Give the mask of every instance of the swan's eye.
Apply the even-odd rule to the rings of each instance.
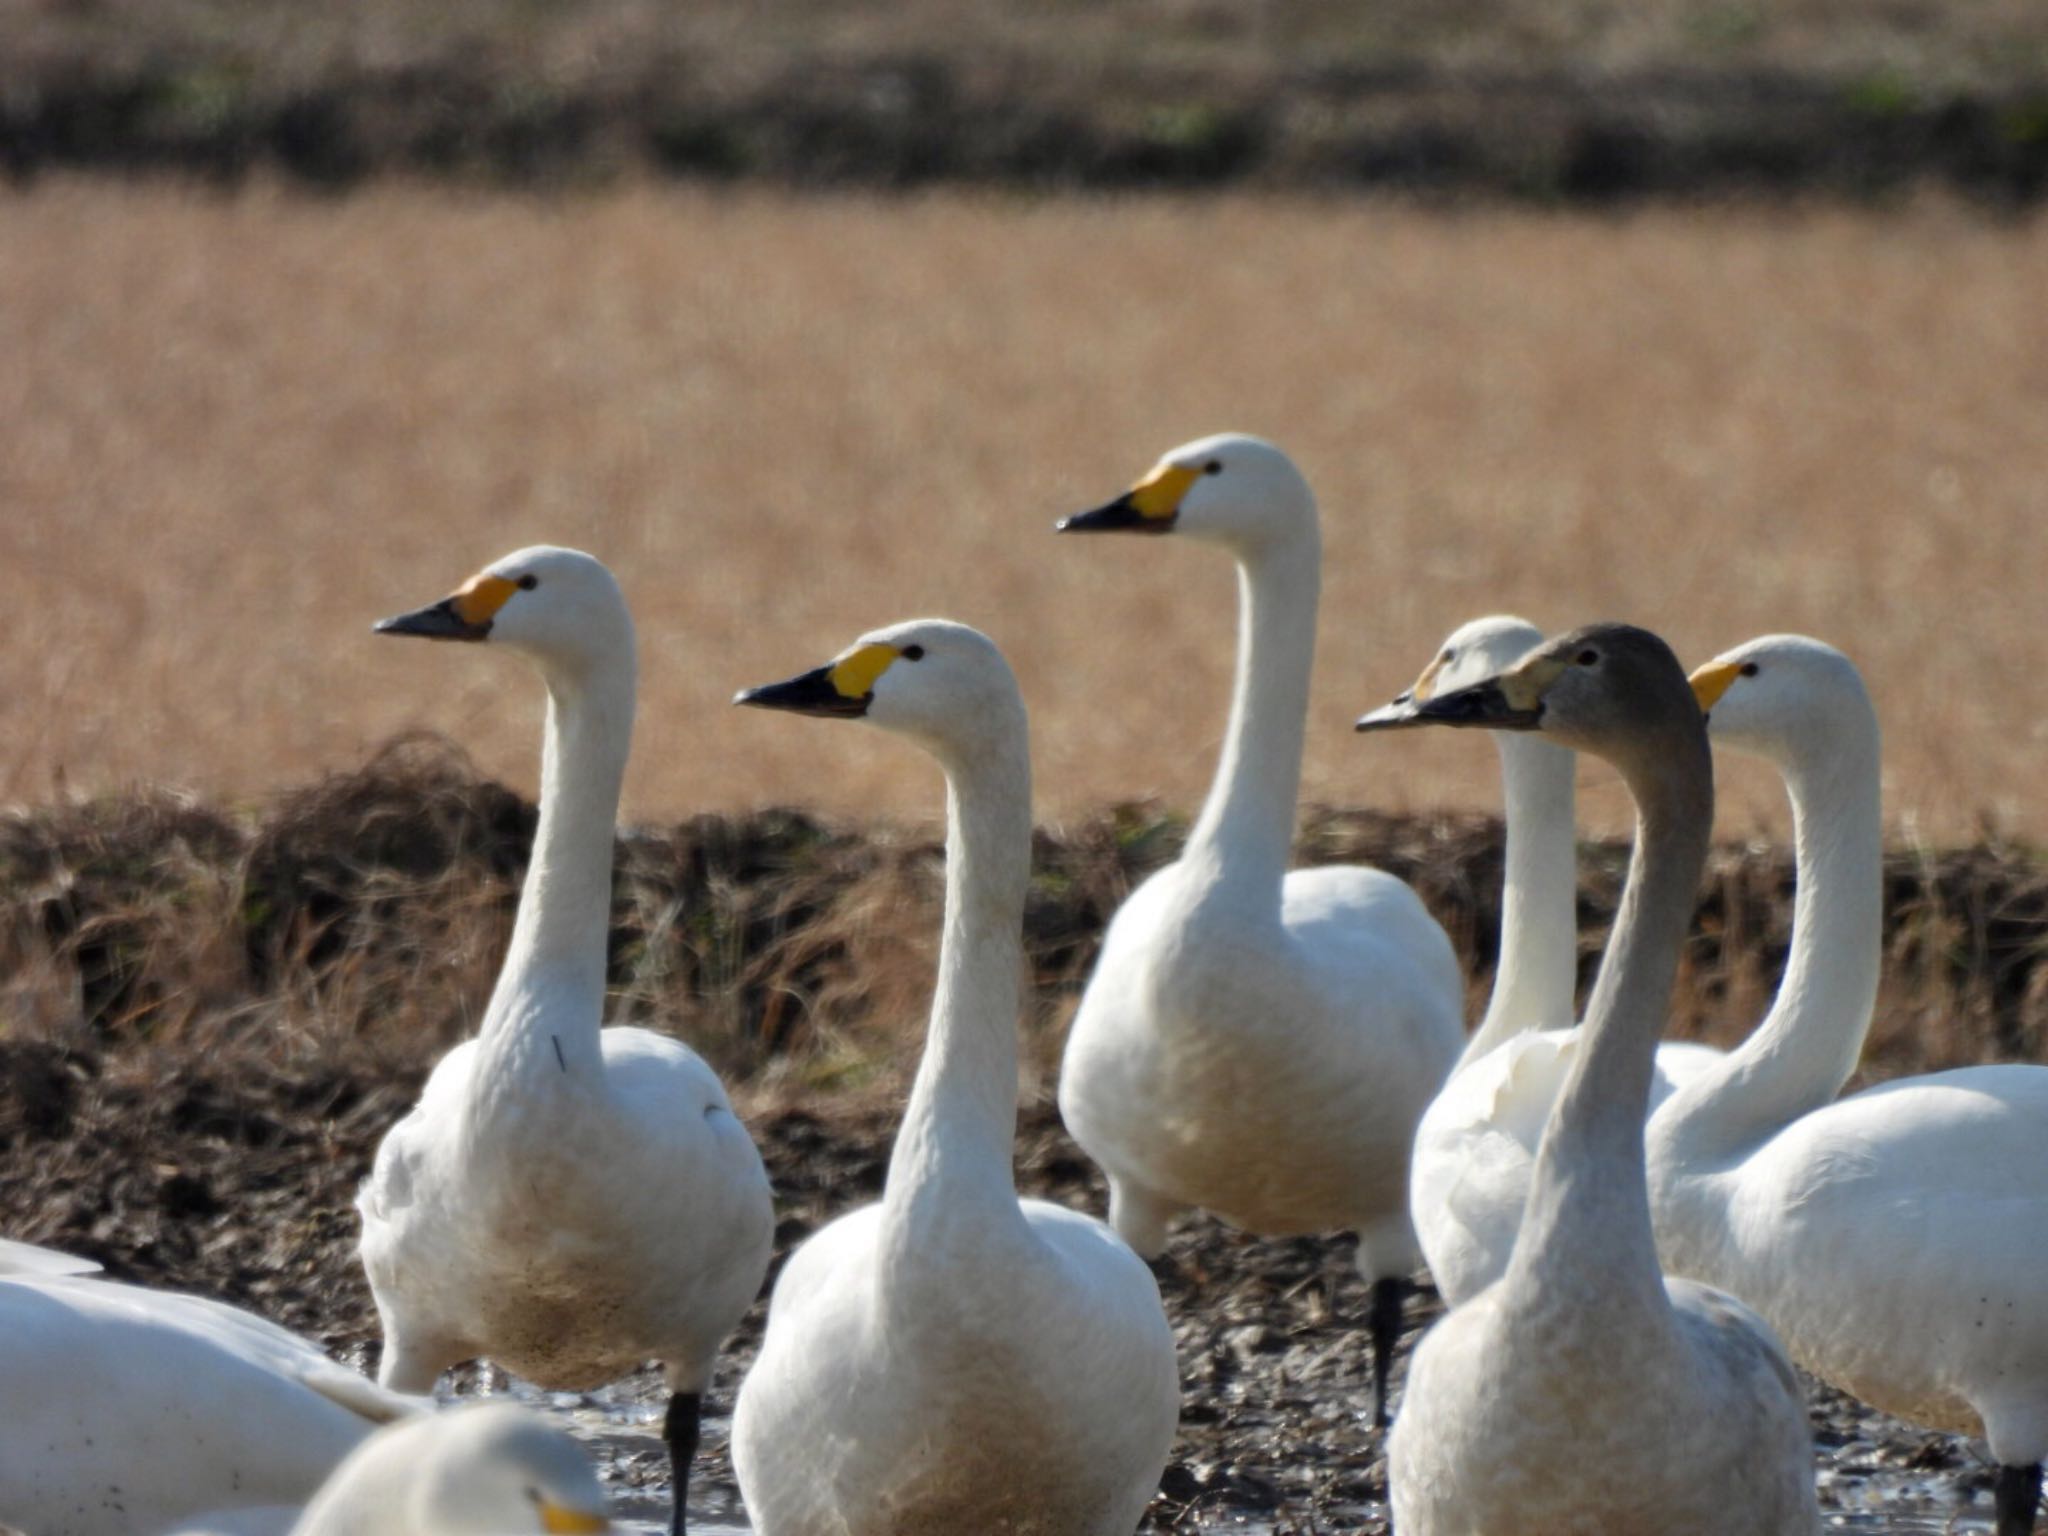
[[[914,662],[922,659],[925,654],[925,649],[919,644],[913,644],[904,648],[901,653],[904,659]]]
[[[1597,664],[1600,658],[1596,650],[1590,648],[1581,651],[1575,659],[1578,665],[1590,667]]]
[[[1439,658],[1440,664],[1448,665],[1454,661],[1455,655],[1454,649],[1450,648],[1446,648],[1441,654]]]
[[[518,578],[516,584],[521,590],[531,591],[537,588],[539,584],[539,578],[530,572]]]
[[[525,1498],[537,1507],[545,1502],[543,1493],[536,1487],[529,1486],[523,1490]]]
[[[1222,473],[1223,467],[1220,461],[1211,459],[1203,467],[1202,472],[1207,475],[1216,475]]]
[[[1753,677],[1759,674],[1760,669],[1758,664],[1752,661],[1742,664],[1738,670],[1740,675],[1746,677]]]

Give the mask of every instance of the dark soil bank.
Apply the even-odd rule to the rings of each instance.
[[[0,161],[21,176],[52,168],[186,172],[227,179],[262,170],[330,187],[389,172],[559,186],[633,172],[809,186],[909,187],[939,183],[1099,188],[1238,185],[1315,189],[1364,188],[1594,202],[1655,196],[1815,191],[1863,197],[1932,182],[2003,204],[2033,200],[2048,186],[2048,30],[2021,5],[1945,22],[1940,8],[1698,3],[1640,22],[1632,11],[1573,3],[1391,8],[1187,3],[993,8],[965,0],[909,6],[650,7],[609,0],[545,7],[504,0],[455,0],[433,7],[349,6],[326,17],[270,0],[87,1],[0,7]]]

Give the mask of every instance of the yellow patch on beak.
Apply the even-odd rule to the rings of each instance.
[[[519,588],[515,581],[489,573],[479,573],[447,600],[459,619],[473,626],[490,621]]]
[[[902,653],[897,647],[881,643],[873,643],[856,647],[832,665],[828,675],[835,690],[847,699],[862,699],[871,692],[877,680]]]
[[[538,1506],[544,1530],[550,1533],[590,1533],[607,1532],[612,1529],[608,1518],[602,1514],[573,1510],[543,1499]]]
[[[1703,712],[1710,711],[1726,692],[1740,672],[1740,663],[1717,661],[1702,666],[1692,674],[1689,680],[1698,703]]]
[[[1441,652],[1425,669],[1409,692],[1410,697],[1414,703],[1426,702],[1433,694],[1438,676],[1445,664],[1445,657]]]
[[[1519,711],[1534,710],[1554,683],[1568,670],[1569,662],[1553,657],[1539,656],[1530,659],[1500,676],[1499,685],[1510,706]]]
[[[1201,475],[1200,470],[1163,464],[1128,492],[1129,505],[1143,518],[1156,520],[1174,517],[1188,492]]]

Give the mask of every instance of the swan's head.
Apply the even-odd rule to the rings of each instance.
[[[1072,533],[1102,532],[1171,533],[1214,541],[1242,554],[1316,529],[1316,506],[1306,480],[1287,455],[1269,442],[1246,434],[1228,433],[1199,439],[1172,450],[1132,488],[1104,506],[1060,520],[1057,530]]]
[[[736,704],[831,717],[858,719],[912,738],[949,762],[1007,737],[1024,722],[1021,696],[1009,665],[994,643],[974,628],[941,619],[917,619],[868,633],[828,663],[781,682],[742,690],[733,698]]]
[[[1471,620],[1450,634],[1415,682],[1386,707],[1361,719],[1360,729],[1376,729],[1383,715],[1387,724],[1400,724],[1408,707],[1479,682],[1503,672],[1542,642],[1541,630],[1528,621],[1511,615],[1495,615]]]
[[[417,1439],[417,1483],[410,1503],[418,1530],[450,1536],[603,1532],[611,1529],[603,1491],[588,1456],[570,1436],[524,1408],[498,1403],[453,1408],[406,1426]]]
[[[1710,738],[1719,745],[1764,758],[1785,769],[1842,750],[1847,743],[1875,730],[1875,715],[1863,680],[1851,660],[1832,646],[1801,635],[1772,635],[1749,641],[1696,670],[1690,680],[1699,705],[1707,714]]]
[[[1559,744],[1621,763],[1664,749],[1676,736],[1704,743],[1703,723],[1684,669],[1663,639],[1635,626],[1609,622],[1586,626],[1538,645],[1506,670],[1456,690],[1434,692],[1430,698],[1374,712],[1357,722],[1361,731],[1435,724],[1502,730],[1538,731]]]
[[[452,594],[424,608],[377,622],[377,633],[494,644],[521,652],[547,669],[579,671],[632,650],[632,626],[623,595],[609,568],[591,555],[564,547],[534,546],[501,557],[476,574]]]

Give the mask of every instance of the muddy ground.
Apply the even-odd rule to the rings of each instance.
[[[353,1254],[352,1194],[384,1130],[411,1103],[418,1075],[310,1065],[261,1067],[252,1057],[140,1051],[104,1056],[89,1045],[0,1041],[0,1232],[90,1255],[122,1279],[194,1290],[248,1306],[305,1331],[365,1368],[374,1366],[378,1338],[367,1288]],[[1183,1227],[1162,1267],[1164,1293],[1179,1336],[1184,1396],[1181,1431],[1145,1531],[1232,1529],[1287,1533],[1384,1530],[1384,1458],[1370,1423],[1370,1375],[1362,1333],[1352,1325],[1366,1297],[1343,1240],[1256,1240],[1203,1220]],[[1811,1394],[1824,1497],[1837,1528],[1896,1531],[1974,1530],[1988,1510],[1989,1471],[1981,1448],[1912,1430],[1818,1388]],[[831,1215],[874,1197],[881,1185],[896,1111],[883,1101],[825,1114],[769,1107],[751,1117],[779,1195],[778,1260]],[[555,1410],[575,1413],[600,1450],[629,1517],[654,1518],[665,1495],[666,1470],[656,1431],[656,1378],[646,1374],[591,1400],[549,1399]],[[1025,1191],[1097,1211],[1104,1207],[1100,1180],[1042,1102],[1021,1114],[1018,1170]],[[730,1349],[715,1386],[692,1504],[699,1517],[736,1522],[740,1512],[724,1443],[731,1399],[758,1342],[762,1309],[757,1305]],[[1411,1342],[1438,1310],[1427,1291],[1410,1303]],[[463,1391],[502,1385],[469,1373]]]

